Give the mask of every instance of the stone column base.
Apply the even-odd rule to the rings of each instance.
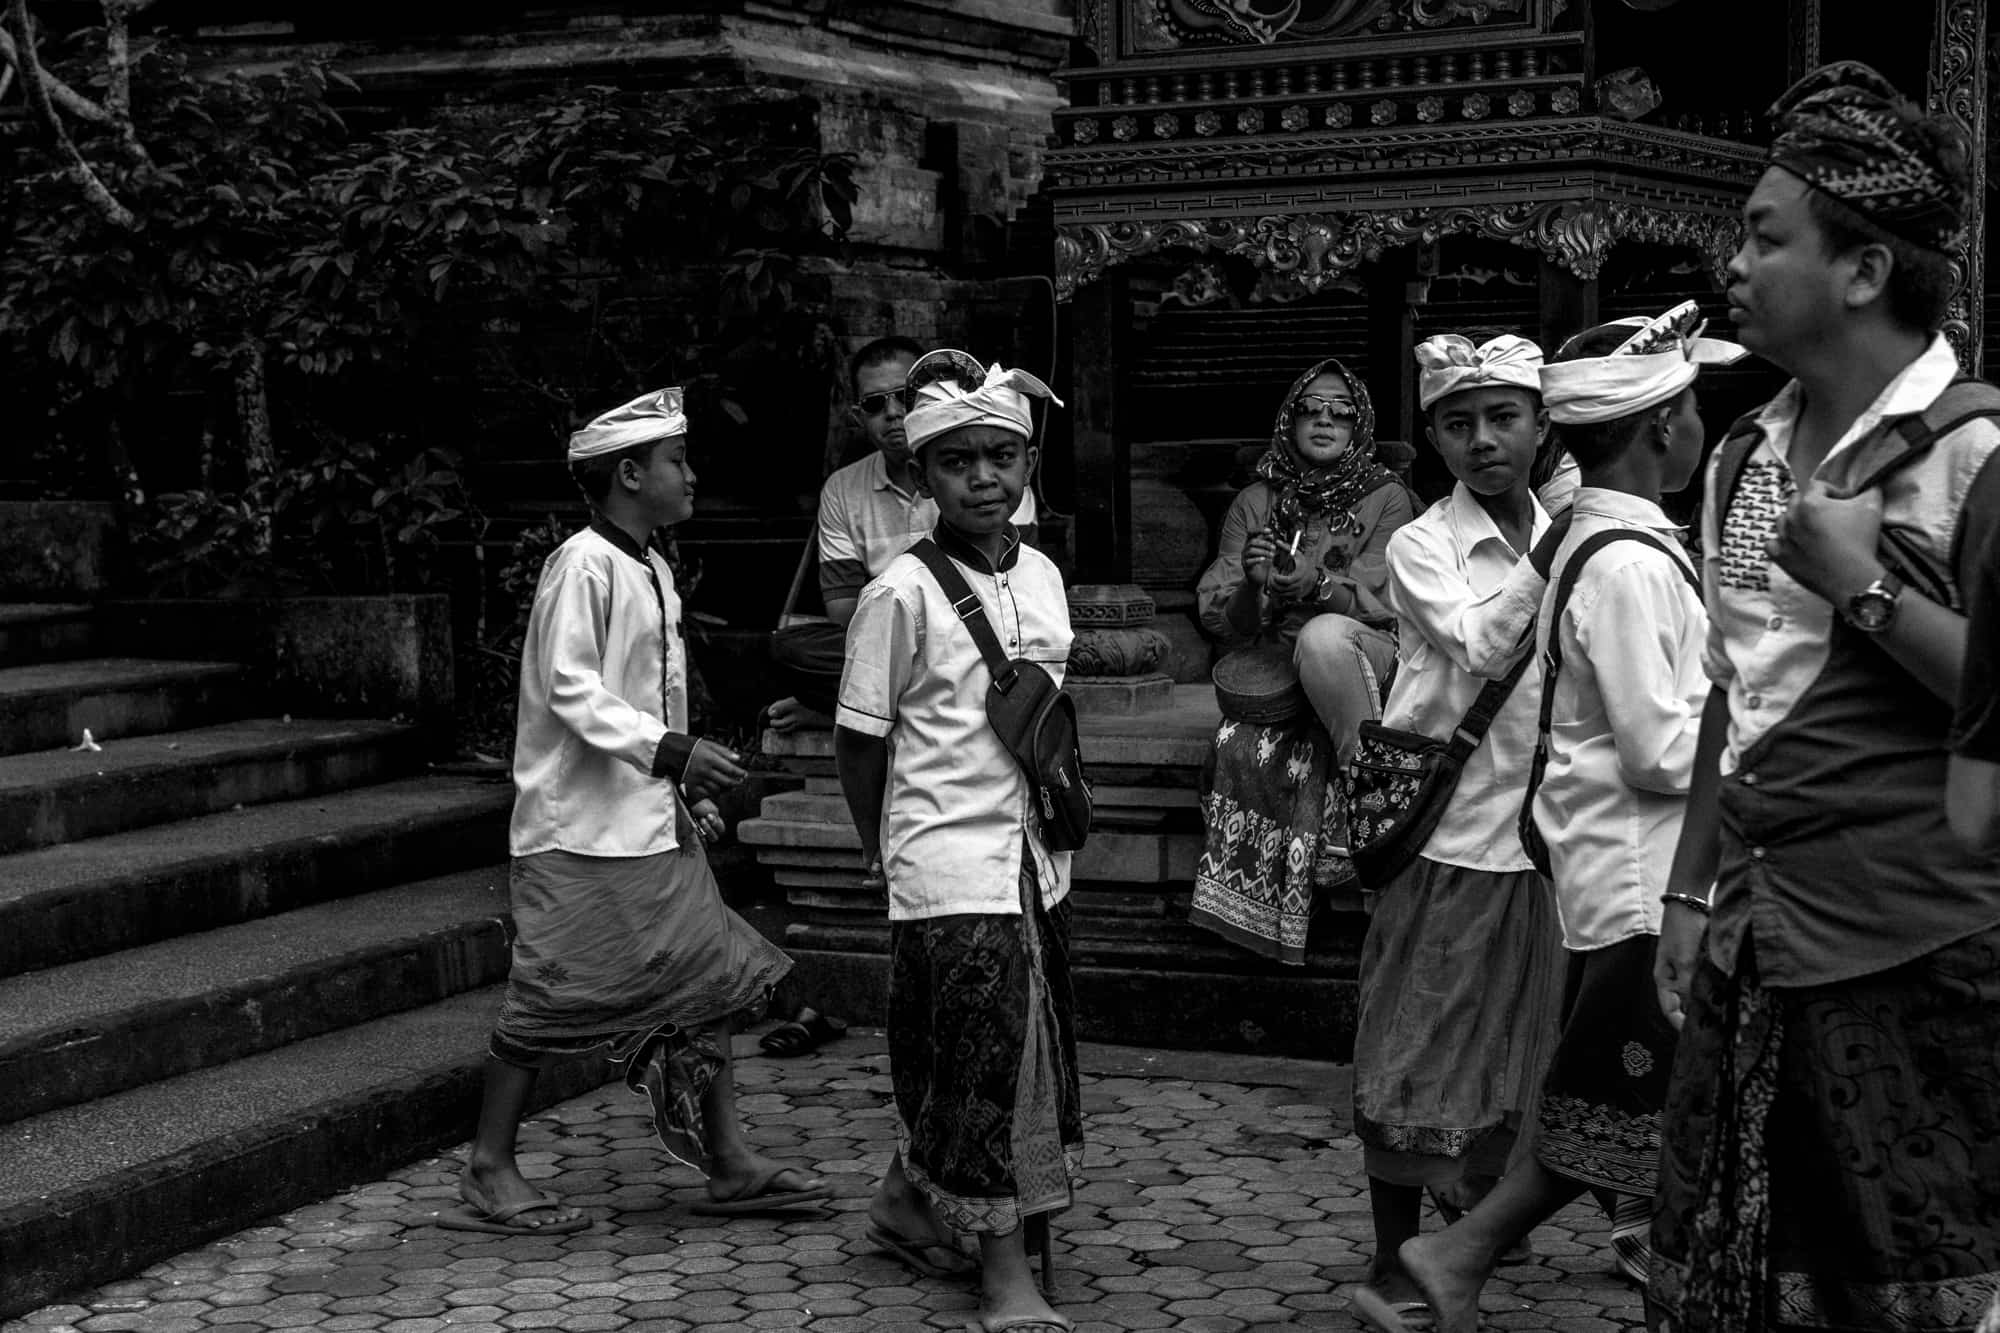
[[[1175,681],[1165,673],[1154,672],[1140,675],[1075,677],[1065,678],[1065,689],[1073,698],[1079,714],[1126,716],[1145,713],[1170,706],[1173,699]]]

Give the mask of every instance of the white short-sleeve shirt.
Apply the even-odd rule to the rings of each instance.
[[[901,554],[863,590],[848,631],[846,659],[835,720],[838,726],[887,740],[892,754],[880,835],[891,922],[961,914],[1018,915],[1022,848],[1031,848],[1043,903],[1058,902],[1068,891],[1071,854],[1044,847],[1031,812],[1028,783],[986,718],[985,699],[991,676],[974,640],[928,569],[914,556]],[[996,567],[941,524],[936,536],[980,601],[1006,656],[1034,660],[1061,683],[1072,639],[1062,578],[1049,558],[1015,540]]]

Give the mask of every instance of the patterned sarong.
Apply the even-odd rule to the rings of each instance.
[[[1310,716],[1273,727],[1223,720],[1217,731],[1203,786],[1204,846],[1197,867],[1189,920],[1263,956],[1294,965],[1303,963],[1315,892],[1353,880],[1354,870],[1345,853],[1346,826],[1340,782],[1331,780],[1333,745],[1325,729]]]
[[[947,1224],[962,1232],[1009,1234],[1028,1216],[1065,1209],[1078,1185],[1083,1143],[1072,995],[1068,969],[1069,903],[1042,909],[1031,856],[1023,850],[1022,867],[1023,916],[957,915],[893,923],[888,1026],[891,1070],[906,1170]]]
[[[1678,1333],[1750,1333],[1779,1328],[1908,1331],[1973,1330],[2000,1290],[2000,927],[1993,927],[1890,970],[1826,986],[1779,990],[1761,985],[1749,950],[1733,978],[1703,959],[1693,985],[1664,1117],[1651,1295]]]

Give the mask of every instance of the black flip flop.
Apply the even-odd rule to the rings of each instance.
[[[759,1043],[760,1049],[774,1057],[787,1058],[807,1054],[824,1044],[844,1035],[848,1027],[846,1021],[825,1015],[807,1006],[794,1019],[780,1024],[762,1037]]]

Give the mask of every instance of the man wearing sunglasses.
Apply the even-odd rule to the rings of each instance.
[[[935,502],[919,494],[903,421],[915,392],[909,374],[925,350],[907,338],[891,336],[869,342],[849,362],[850,414],[872,448],[867,456],[833,472],[822,486],[817,521],[818,580],[827,618],[844,631],[855,610],[862,589],[896,557],[935,528],[939,517]],[[778,701],[768,709],[769,725],[778,731],[831,726],[830,702],[840,674],[839,641],[828,635],[830,674],[822,701],[815,692]],[[1010,518],[1025,543],[1036,545],[1038,510],[1031,486]],[[794,664],[795,676],[805,664]],[[925,359],[932,364],[942,353]]]

